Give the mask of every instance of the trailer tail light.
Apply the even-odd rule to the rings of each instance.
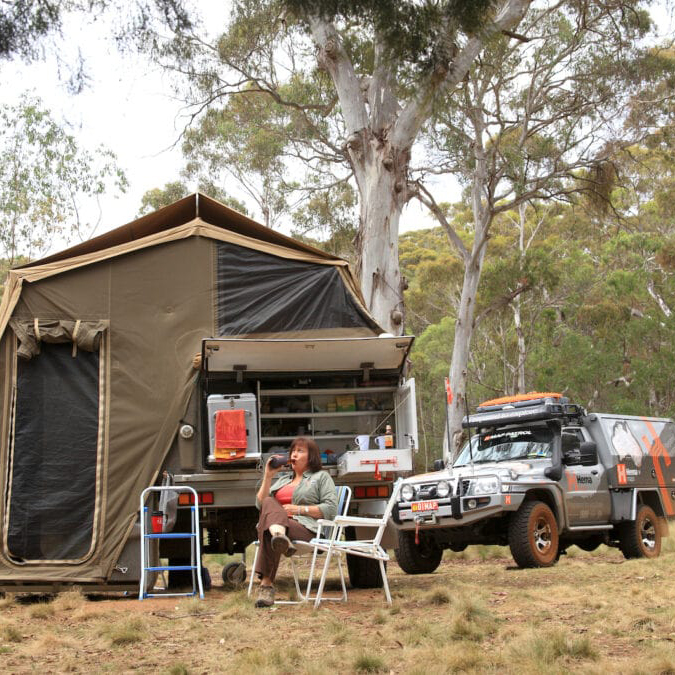
[[[199,505],[210,505],[214,504],[214,492],[202,492],[198,494],[198,501]],[[194,499],[192,493],[180,493],[178,499],[178,504],[181,506],[186,506],[194,504]]]
[[[376,486],[359,486],[355,487],[353,493],[355,498],[361,499],[368,498],[388,498],[390,495],[390,486],[386,485],[378,485]]]

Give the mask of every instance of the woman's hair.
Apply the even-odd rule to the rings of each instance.
[[[322,470],[321,454],[318,446],[314,440],[308,437],[301,436],[294,439],[290,448],[290,452],[292,452],[296,445],[304,445],[308,451],[308,467],[310,471],[315,472]]]

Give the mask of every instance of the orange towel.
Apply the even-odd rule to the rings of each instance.
[[[215,437],[215,450],[245,449],[247,446],[245,415],[245,410],[218,410],[216,414]]]

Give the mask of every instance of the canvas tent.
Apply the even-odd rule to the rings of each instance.
[[[196,194],[96,238],[10,272],[0,311],[0,470],[2,477],[0,581],[97,583],[108,579],[135,521],[140,492],[155,481],[194,386],[196,372],[192,362],[203,338],[214,336],[302,337],[378,335],[382,331],[370,316],[345,261],[273,231],[203,195]]]

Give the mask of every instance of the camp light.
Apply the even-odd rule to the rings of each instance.
[[[447,497],[450,493],[451,489],[449,483],[446,481],[440,481],[436,487],[436,493],[439,498],[443,498]]]

